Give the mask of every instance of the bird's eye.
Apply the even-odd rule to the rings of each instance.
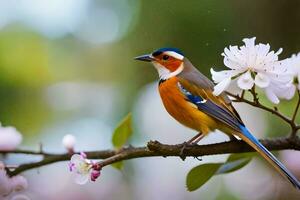
[[[163,55],[162,59],[164,60],[168,60],[169,58],[169,56],[167,55]]]

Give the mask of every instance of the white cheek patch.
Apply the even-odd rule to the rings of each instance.
[[[184,58],[185,57],[180,54],[173,51],[167,51],[163,53],[166,54],[179,60],[183,60]]]
[[[162,65],[157,62],[153,61],[155,62],[152,62],[155,68],[157,69],[160,79],[165,80],[166,80],[177,75],[182,72],[184,68],[183,63],[174,71],[172,72],[166,68]]]

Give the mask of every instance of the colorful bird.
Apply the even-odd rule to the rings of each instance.
[[[161,48],[150,54],[139,56],[135,58],[137,60],[151,62],[157,70],[159,75],[159,92],[163,103],[168,113],[179,122],[184,125],[199,132],[197,135],[187,142],[189,144],[197,143],[211,131],[218,129],[230,136],[237,136],[246,142],[253,148],[275,168],[279,173],[285,177],[298,189],[300,189],[300,183],[294,175],[269,151],[251,134],[245,126],[239,115],[232,105],[230,99],[223,93],[217,97],[213,93],[214,84],[208,78],[198,71],[179,49],[173,48]]]

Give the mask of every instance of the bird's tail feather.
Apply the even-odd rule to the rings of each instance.
[[[247,143],[253,148],[264,158],[281,174],[285,177],[298,189],[300,189],[300,183],[297,179],[281,162],[269,151],[247,130],[247,128],[241,125],[241,133],[237,133],[237,137],[238,136]]]

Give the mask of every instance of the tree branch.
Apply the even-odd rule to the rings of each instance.
[[[292,120],[292,119],[286,116],[279,112],[278,111],[277,109],[274,109],[266,106],[262,104],[257,100],[258,101],[251,101],[241,97],[237,95],[231,94],[233,93],[226,92],[227,95],[231,97],[235,98],[234,102],[242,102],[252,106],[255,107],[259,108],[275,115],[280,118],[286,122],[290,125],[293,126],[292,124],[294,124],[294,127],[297,129],[299,129],[300,127],[295,124]]]
[[[152,141],[148,142],[147,146],[143,147],[133,147],[131,146],[122,148],[121,150],[109,150],[86,152],[88,159],[104,159],[98,163],[103,167],[120,161],[132,159],[136,158],[149,157],[169,157],[167,156],[179,157],[183,156],[190,157],[196,157],[221,154],[250,152],[255,150],[245,143],[246,142],[235,140],[237,141],[232,141],[213,144],[201,145],[189,145],[185,146],[184,155],[181,154],[181,151],[184,145],[185,144],[170,145],[162,144],[157,141]],[[17,151],[4,152],[0,152],[0,153],[11,154],[21,154],[42,155],[44,158],[40,161],[31,163],[23,164],[19,166],[12,170],[8,169],[9,176],[13,176],[25,171],[61,161],[66,161],[70,160],[71,154],[55,154],[40,152],[21,150],[15,150]],[[299,137],[283,137],[285,138],[268,139],[260,140],[264,146],[270,150],[278,150],[289,149],[300,150],[300,141]]]

